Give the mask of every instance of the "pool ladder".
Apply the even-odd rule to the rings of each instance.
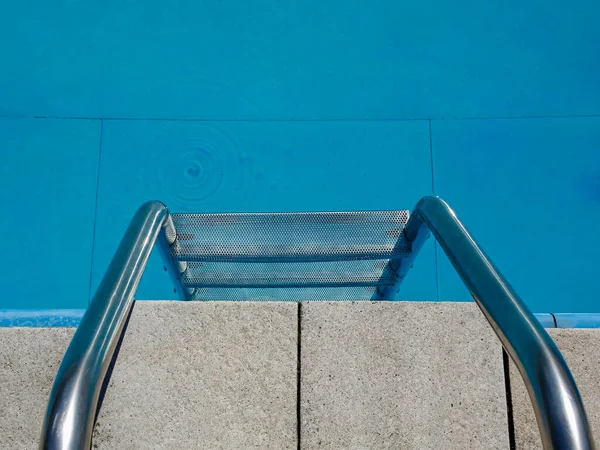
[[[39,448],[46,450],[89,450],[101,388],[134,302],[134,297],[154,244],[158,241],[168,271],[181,300],[362,300],[387,301],[401,297],[401,285],[423,244],[432,233],[448,257],[520,372],[528,389],[545,449],[594,449],[594,442],[579,393],[569,369],[557,347],[542,326],[474,240],[449,206],[441,198],[429,196],[421,199],[413,210],[345,212],[234,214],[170,214],[161,202],[150,202],[142,205],[133,218],[67,350],[55,379],[46,414]]]

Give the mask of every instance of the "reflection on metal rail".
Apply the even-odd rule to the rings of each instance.
[[[46,450],[88,450],[91,446],[92,433],[101,387],[134,302],[134,296],[155,242],[158,238],[166,266],[170,264],[169,245],[175,238],[175,232],[166,207],[158,202],[150,202],[141,206],[133,218],[90,305],[85,313],[61,363],[52,389],[43,427],[39,448]],[[178,267],[170,266],[170,271],[178,279]],[[183,288],[179,287],[178,291],[183,295]]]
[[[587,450],[595,448],[593,438],[580,395],[569,369],[555,343],[512,288],[473,239],[450,207],[441,198],[429,196],[418,202],[406,226],[406,236],[417,247],[423,243],[431,231],[448,257],[510,356],[517,366],[525,382],[535,411],[543,445],[546,450]],[[405,261],[400,270],[405,273],[410,267],[412,261]],[[413,259],[419,249],[413,248]]]

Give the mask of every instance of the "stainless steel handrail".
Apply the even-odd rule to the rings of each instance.
[[[581,398],[571,373],[558,348],[545,330],[467,231],[448,204],[438,197],[429,196],[420,200],[411,215],[406,227],[406,238],[418,246],[422,244],[431,231],[448,257],[510,356],[517,366],[526,384],[535,412],[544,448],[558,450],[587,450],[596,448]],[[410,268],[412,261],[407,260],[400,271],[404,273]],[[418,252],[418,248],[413,248],[413,256]]]
[[[178,274],[180,269],[170,264],[169,245],[175,240],[175,231],[167,209],[162,203],[154,201],[143,204],[133,218],[64,356],[53,385],[43,426],[39,448],[43,450],[88,450],[91,446],[93,426],[102,385],[134,303],[134,296],[155,242],[158,237],[165,262],[165,269],[169,263],[172,273]],[[185,294],[183,287],[179,286],[180,297]]]

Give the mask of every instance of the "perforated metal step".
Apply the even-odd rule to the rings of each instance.
[[[178,236],[171,247],[173,259],[186,263],[182,281],[194,299],[217,300],[271,299],[278,300],[317,300],[338,299],[356,300],[373,298],[379,287],[394,285],[399,280],[392,267],[397,267],[397,261],[410,255],[410,243],[404,239],[404,228],[409,215],[407,210],[391,211],[216,214],[174,214],[172,219]]]
[[[311,288],[245,288],[205,288],[193,289],[191,300],[218,301],[290,301],[294,302],[305,301],[364,301],[372,299],[376,296],[377,291],[377,287]]]
[[[396,280],[396,274],[390,269],[387,261],[375,260],[350,260],[352,261],[281,263],[215,263],[191,262],[183,276],[185,285],[192,287],[290,287],[338,287],[361,286],[383,286],[392,285]]]

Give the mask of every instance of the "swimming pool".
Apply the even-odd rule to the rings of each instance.
[[[0,55],[10,69],[0,72],[0,198],[8,214],[0,225],[2,261],[0,309],[85,309],[131,216],[141,203],[157,198],[175,212],[360,210],[412,208],[419,198],[433,192],[446,199],[527,303],[536,312],[598,312],[597,256],[600,238],[594,231],[600,218],[600,91],[596,85],[600,69],[597,48],[600,32],[592,19],[600,6],[588,0],[566,7],[558,2],[483,4],[471,0],[462,4],[354,1],[341,10],[337,2],[178,2],[170,6],[156,1],[89,5],[65,0],[49,6],[38,0],[10,4],[0,19]],[[404,297],[409,300],[470,300],[443,254],[430,241],[404,285]],[[155,255],[140,288],[138,298],[172,299],[170,286]]]

